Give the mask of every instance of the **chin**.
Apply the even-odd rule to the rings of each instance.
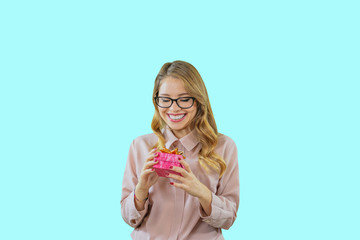
[[[168,123],[167,125],[173,130],[181,130],[185,128],[185,126],[177,126],[175,125],[174,127],[174,124]]]

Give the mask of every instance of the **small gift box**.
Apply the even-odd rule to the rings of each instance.
[[[161,177],[167,177],[167,174],[170,173],[178,175],[182,176],[178,173],[170,169],[171,166],[175,166],[179,167],[184,168],[182,164],[178,161],[181,159],[185,159],[185,157],[182,152],[178,152],[178,151],[177,147],[175,150],[171,151],[165,148],[161,148],[154,159],[158,161],[158,163],[152,166],[154,168],[156,173]]]

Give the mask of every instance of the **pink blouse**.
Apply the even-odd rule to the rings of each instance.
[[[135,229],[131,234],[132,239],[145,240],[155,239],[157,240],[194,239],[199,240],[204,239],[208,240],[223,239],[221,228],[229,229],[235,220],[239,204],[239,176],[237,150],[235,143],[232,139],[224,135],[220,135],[218,139],[218,144],[215,150],[226,162],[227,168],[223,176],[219,179],[219,174],[214,171],[207,173],[200,165],[198,161],[198,154],[201,148],[201,144],[197,138],[195,131],[190,132],[189,134],[180,139],[176,138],[170,129],[166,127],[164,134],[166,141],[165,148],[172,149],[177,148],[184,153],[186,157],[185,161],[190,165],[191,169],[198,179],[212,191],[211,215],[207,216],[200,204],[198,199],[188,194],[183,190],[175,187],[169,184],[172,179],[161,177],[149,190],[149,196],[145,203],[145,210],[139,211],[135,208],[134,197],[134,191],[143,166],[149,152],[157,141],[157,137],[154,133],[141,136],[135,139],[131,144],[124,174],[122,187],[121,206],[121,214],[126,223]]]

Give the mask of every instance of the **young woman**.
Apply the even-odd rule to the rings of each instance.
[[[122,216],[126,223],[135,228],[131,235],[133,239],[145,240],[150,239],[162,240],[175,239],[204,239],[208,240],[223,239],[221,228],[228,229],[235,221],[239,203],[239,177],[237,153],[236,145],[232,139],[218,132],[210,104],[206,88],[202,79],[195,67],[185,61],[175,61],[163,65],[155,80],[153,95],[153,101],[155,108],[155,112],[151,125],[153,133],[137,137],[131,144],[123,180],[121,203],[121,210]],[[159,177],[152,167],[157,163],[154,159],[157,150],[164,147],[171,150],[177,148],[185,153],[186,159],[180,161],[184,168],[176,167],[172,169],[182,175],[171,174],[166,177]]]

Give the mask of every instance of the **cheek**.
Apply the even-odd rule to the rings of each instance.
[[[190,117],[189,121],[190,119],[190,121],[193,120],[196,114],[196,108],[194,111],[188,112],[188,113]]]
[[[195,106],[194,109],[192,111],[192,115],[194,115],[195,116],[197,112],[197,108]]]
[[[166,114],[166,110],[162,109],[158,109],[159,112],[161,117],[165,118]]]

